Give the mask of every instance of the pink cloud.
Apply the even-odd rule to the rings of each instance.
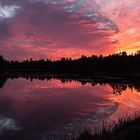
[[[109,52],[113,52],[114,41],[112,37],[114,34],[118,32],[118,28],[113,21],[99,13],[98,9],[99,10],[97,6],[89,3],[91,1],[84,1],[86,2],[80,0],[76,1],[72,0],[64,1],[53,1],[48,0],[48,1],[39,0],[35,2],[26,0],[27,1],[18,0],[17,2],[13,2],[7,1],[8,5],[17,5],[19,7],[13,17],[8,18],[6,22],[8,24],[3,31],[2,36],[4,35],[5,31],[7,31],[6,38],[0,41],[1,45],[0,49],[0,53],[9,59],[25,59],[31,57],[36,58],[40,58],[53,57],[53,59],[62,57],[63,56],[73,57],[77,57],[83,54],[90,55],[94,53],[99,54],[104,53],[102,54],[106,54]],[[0,30],[5,25],[5,21],[0,21],[3,24],[0,26]],[[87,6],[91,5],[92,8],[87,9]]]

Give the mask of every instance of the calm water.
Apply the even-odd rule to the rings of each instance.
[[[33,135],[40,135],[59,134],[66,132],[74,132],[84,127],[93,127],[96,125],[100,124],[102,120],[106,120],[110,122],[127,113],[131,113],[139,110],[140,102],[140,97],[139,88],[131,84],[117,84],[109,83],[103,84],[91,82],[92,81],[86,83],[86,80],[82,80],[82,83],[77,81],[69,80],[64,81],[56,79],[48,80],[40,80],[36,79],[31,81],[23,78],[19,78],[15,79],[8,79],[5,83],[0,89],[0,134],[5,130],[19,131],[23,131],[29,133]]]

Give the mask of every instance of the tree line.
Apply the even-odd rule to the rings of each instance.
[[[105,73],[140,73],[140,51],[139,51],[135,54],[133,54],[129,55],[125,52],[116,53],[111,55],[105,56],[99,55],[101,56],[93,55],[89,57],[83,55],[79,58],[75,59],[69,58],[64,58],[64,57],[58,60],[55,60],[53,61],[49,59],[43,60],[45,59],[38,60],[34,60],[31,58],[30,60],[26,60],[21,62],[17,61],[8,61],[3,58],[3,56],[0,56],[0,71],[41,71],[59,73]]]

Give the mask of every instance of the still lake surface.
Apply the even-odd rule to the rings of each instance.
[[[41,80],[37,79],[29,79],[21,78],[13,79],[9,78],[0,89],[0,130],[1,134],[4,130],[20,131],[23,130],[26,132],[34,134],[43,135],[58,134],[74,132],[85,127],[93,127],[100,124],[104,120],[111,122],[117,120],[121,116],[132,113],[139,110],[140,102],[140,98],[139,87],[132,85],[134,84],[114,83],[94,83],[94,81],[89,79],[88,80],[84,79],[80,81],[67,79],[63,80],[57,79],[45,79]]]

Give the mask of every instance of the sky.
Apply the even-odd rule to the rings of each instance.
[[[62,57],[69,57],[76,58],[85,55],[89,56],[93,54],[101,55],[106,55],[122,51],[126,51],[129,53],[135,52],[139,50],[140,42],[140,1],[138,0],[0,0],[0,54],[4,56],[7,60],[23,60],[31,58],[36,59],[43,59],[47,58],[58,59]]]

